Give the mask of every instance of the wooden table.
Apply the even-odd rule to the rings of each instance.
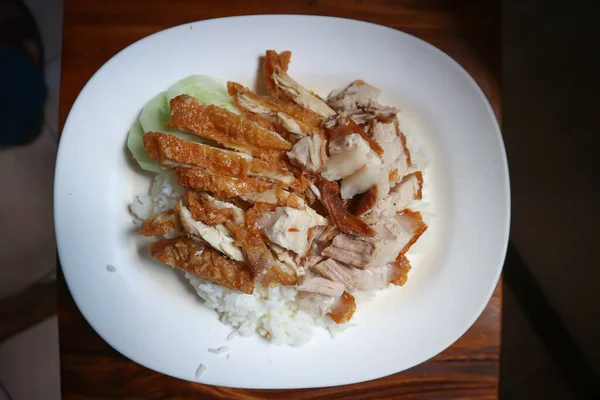
[[[190,0],[161,1],[153,0],[65,0],[63,40],[60,119],[63,123],[77,95],[94,72],[114,54],[142,37],[172,26],[192,21],[225,16],[250,14],[291,13],[326,15],[360,19],[396,28],[426,40],[452,56],[474,77],[487,96],[500,120],[500,36],[499,31],[500,5],[492,2],[431,0],[379,1],[311,0],[264,1],[224,0],[211,2]],[[243,390],[206,386],[165,376],[140,366],[117,353],[95,333],[77,309],[61,274],[58,283],[58,297],[62,394],[65,399],[113,398],[134,399],[164,399],[195,398],[233,399],[283,398],[290,399],[343,398],[362,399],[465,398],[488,399],[497,397],[500,341],[501,289],[499,285],[483,314],[471,329],[451,347],[433,359],[402,373],[360,384],[331,388],[287,391]]]

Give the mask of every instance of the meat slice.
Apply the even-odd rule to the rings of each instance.
[[[329,315],[336,324],[342,324],[348,322],[352,317],[356,309],[356,302],[354,297],[350,293],[345,291],[342,295],[332,307],[328,315]]]
[[[301,168],[306,172],[315,173],[320,172],[324,169],[328,159],[327,152],[327,142],[320,134],[316,134],[309,137],[305,137],[295,143],[291,151],[287,153],[287,155],[291,163]]]
[[[361,271],[355,268],[348,267],[333,260],[328,258],[312,267],[312,269],[325,278],[335,282],[341,283],[350,292],[356,290],[358,285]]]
[[[312,213],[305,209],[304,210],[290,207],[277,207],[274,211],[263,213],[256,221],[259,230],[272,242],[301,256],[305,254],[309,247],[308,240],[308,230],[313,227],[327,222],[324,218],[315,213]]]
[[[383,181],[384,184],[388,182],[388,174],[383,171],[380,158],[376,156],[372,150],[365,158],[366,164],[356,172],[342,179],[340,191],[342,199],[352,199],[355,195],[367,192],[374,187],[380,187],[379,182]]]
[[[297,181],[289,169],[284,158],[286,154],[282,152],[277,154],[265,152],[260,158],[253,158],[251,168],[249,175],[264,178],[273,181],[279,181],[287,187],[297,185]]]
[[[291,78],[287,73],[287,68],[291,54],[290,52],[284,52],[280,55],[272,50],[267,50],[265,60],[264,68],[266,84],[268,90],[273,97],[279,97],[284,96],[297,104],[302,106],[324,117],[332,116],[336,114],[319,96],[303,87]]]
[[[338,282],[335,282],[318,276],[313,274],[306,274],[299,279],[296,285],[297,290],[305,292],[309,292],[335,297],[340,297],[344,291],[344,285]]]
[[[181,220],[184,231],[192,238],[199,238],[205,241],[215,249],[227,256],[236,261],[246,261],[241,248],[236,242],[231,233],[223,224],[219,224],[212,226],[200,221],[194,219],[190,210],[179,202],[176,208]]]
[[[332,91],[327,100],[328,105],[341,115],[349,117],[355,121],[358,125],[362,125],[374,119],[379,121],[388,122],[395,118],[398,112],[397,108],[380,105],[377,100],[380,93],[379,89],[361,80],[356,80],[344,89]]]
[[[405,255],[400,254],[395,261],[383,265],[373,266],[363,270],[357,270],[359,276],[356,287],[359,290],[369,291],[381,289],[387,287],[390,283],[396,285],[401,286],[405,284],[407,280],[407,275],[411,268],[410,264]]]
[[[374,266],[364,269],[359,269],[346,266],[331,259],[327,259],[311,267],[322,276],[330,280],[344,284],[347,291],[352,292],[356,290],[368,291],[382,289],[386,287],[391,283],[399,286],[405,285],[407,279],[407,275],[411,268],[410,264],[405,255],[400,254],[395,261],[387,264]]]
[[[334,297],[316,293],[306,292],[299,292],[296,298],[298,305],[303,308],[309,310],[314,310],[323,315],[329,311],[339,299]]]
[[[292,285],[296,283],[297,279],[296,274],[276,258],[265,243],[259,231],[243,228],[236,231],[236,236],[241,244],[247,259],[255,276],[264,287],[271,287],[279,285]]]
[[[305,136],[323,132],[319,115],[319,119],[306,115],[307,111],[299,110],[293,107],[285,106],[280,102],[269,99],[258,95],[247,88],[235,82],[228,82],[228,92],[234,98],[236,105],[248,115],[254,115],[264,120],[268,121],[269,124],[299,136]]]
[[[213,174],[238,177],[246,177],[252,165],[252,157],[247,155],[228,150],[220,149],[207,145],[188,141],[180,139],[173,135],[154,132],[148,132],[143,137],[144,146],[153,160],[165,167],[170,168],[181,166],[190,167],[199,167]]]
[[[245,214],[243,210],[235,204],[217,199],[207,193],[201,193],[189,192],[181,198],[186,201],[189,209],[194,219],[209,225],[213,225],[222,224],[230,228],[244,224],[245,220]]]
[[[201,277],[210,281],[234,290],[249,294],[253,293],[254,287],[254,277],[250,269],[246,264],[238,263],[224,256],[207,245],[185,237],[179,237],[170,239],[164,239],[149,245],[150,255],[156,260],[172,267]]]
[[[393,121],[388,123],[376,122],[372,122],[369,132],[373,140],[377,142],[381,147],[386,149],[382,157],[384,167],[388,173],[397,177],[394,181],[395,183],[405,175],[411,165],[410,153],[406,144],[406,139],[404,135],[400,130],[398,120],[394,119]]]
[[[278,204],[277,189],[269,189],[263,192],[251,192],[240,195],[240,198],[252,204],[255,204],[260,202],[264,203],[273,204]]]
[[[275,98],[278,97],[279,91],[272,78],[276,68],[280,71],[287,72],[291,58],[291,51],[282,51],[280,54],[273,50],[267,50],[265,56],[263,67],[263,71],[265,80],[265,85],[270,95]]]
[[[418,171],[405,176],[400,183],[396,184],[389,192],[387,196],[370,207],[365,207],[366,209],[359,209],[358,213],[362,219],[370,223],[374,223],[378,220],[382,220],[391,217],[405,209],[410,205],[412,201],[422,199],[422,193],[423,179],[421,171]]]
[[[311,217],[321,225],[326,225],[330,224],[329,220],[316,212],[315,210],[308,205],[306,200],[295,193],[285,189],[280,185],[274,189],[270,189],[264,192],[256,193],[250,193],[240,196],[243,200],[254,204],[262,202],[283,207],[290,207],[305,211],[310,214]]]
[[[300,259],[298,263],[306,270],[318,263],[322,261],[325,257],[321,255],[322,251],[326,247],[328,242],[331,241],[337,232],[337,228],[329,225],[320,225],[309,229],[308,236],[309,250]]]
[[[325,170],[320,176],[330,181],[335,181],[347,177],[361,168],[367,165],[367,156],[372,151],[368,143],[358,134],[353,134],[342,137],[333,137],[329,143],[329,152],[331,156],[327,162]]]
[[[283,151],[291,149],[291,144],[275,132],[268,130],[257,124],[218,106],[204,104],[189,95],[180,95],[171,100],[171,120],[165,124],[170,127],[185,131],[203,138],[215,141],[226,147],[260,157],[266,150]]]
[[[291,116],[296,120],[302,122],[305,126],[310,127],[310,132],[324,134],[323,125],[323,117],[320,115],[312,111],[285,98],[276,98],[270,98],[270,101],[274,104],[284,113]]]
[[[273,251],[278,260],[288,267],[290,269],[294,271],[295,275],[299,277],[305,274],[305,268],[299,264],[300,258],[296,254],[291,251],[286,249],[271,242],[267,242],[268,247]]]
[[[157,214],[149,218],[143,222],[140,234],[147,236],[164,236],[172,233],[181,230],[181,225],[178,217],[174,210],[171,209]]]
[[[341,296],[336,297],[312,292],[302,292],[302,291],[297,294],[296,300],[300,306],[306,309],[315,310],[322,314],[326,313],[338,324],[342,324],[348,322],[352,317],[356,309],[356,302],[354,297],[348,292],[344,291]]]
[[[376,208],[379,210],[391,210],[392,215],[396,211],[401,211],[406,205],[402,208],[389,206],[396,201],[396,196],[390,193],[390,188],[405,177],[411,165],[410,153],[406,145],[406,140],[404,136],[400,131],[398,127],[398,121],[395,120],[389,123],[384,123],[372,121],[372,127],[370,131],[374,140],[378,142],[386,150],[382,157],[383,165],[380,178],[375,186],[361,196],[358,206],[356,208],[355,214],[360,216],[364,219],[372,211],[374,216],[380,212],[372,210]],[[422,175],[419,176],[422,184]]]
[[[410,248],[426,230],[427,226],[423,220],[421,214],[407,209],[391,217],[377,222],[374,228],[376,231],[376,236],[373,240],[375,247],[372,257],[366,267],[381,265],[392,262],[397,258],[398,254],[405,254]]]
[[[403,212],[377,222],[373,228],[376,232],[374,237],[366,238],[340,233],[333,240],[332,244],[322,251],[324,255],[342,263],[363,269],[384,265],[392,262],[401,254],[406,253],[427,228],[420,213],[409,210]]]
[[[336,116],[328,119],[323,123],[327,134],[331,142],[335,143],[347,136],[355,134],[359,135],[368,143],[372,150],[380,156],[384,153],[384,149],[374,140],[359,126],[350,118],[340,116]]]
[[[242,248],[255,276],[264,287],[272,287],[280,284],[289,285],[294,285],[297,281],[297,277],[295,271],[287,266],[276,258],[265,242],[257,221],[262,214],[276,209],[275,205],[259,202],[246,212],[246,220],[244,225],[234,230],[236,238],[241,244]]]
[[[308,238],[309,246],[315,243],[324,243],[332,240],[338,232],[334,226],[328,225],[316,225],[318,226],[311,227],[308,231]]]
[[[179,184],[192,190],[210,192],[214,193],[216,196],[230,198],[251,193],[261,193],[275,188],[277,183],[256,177],[237,178],[228,176],[212,174],[199,169],[191,168],[176,168]]]
[[[375,251],[375,246],[373,243],[356,236],[343,233],[339,233],[336,237],[333,238],[332,244],[323,250],[322,254],[340,262],[354,267],[363,269],[369,264]]]
[[[329,148],[330,157],[321,176],[330,181],[342,179],[341,194],[343,199],[349,199],[358,194],[366,192],[376,185],[382,177],[387,182],[388,174],[383,172],[384,168],[380,154],[384,153],[379,145],[366,136],[367,135],[349,119],[338,119],[335,127],[328,131],[330,135]]]
[[[409,272],[412,268],[408,259],[404,254],[400,254],[395,261],[389,264],[393,269],[392,278],[391,276],[390,283],[399,286],[403,286],[407,281]]]
[[[347,233],[355,233],[360,235],[371,236],[374,234],[373,229],[363,221],[349,212],[346,208],[340,194],[339,188],[336,182],[330,182],[322,178],[319,182],[319,190],[321,194],[321,200],[328,212],[330,218],[334,225],[341,231]]]

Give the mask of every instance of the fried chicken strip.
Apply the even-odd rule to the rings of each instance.
[[[175,208],[180,218],[184,230],[192,239],[205,241],[216,250],[236,261],[245,261],[243,253],[239,245],[233,237],[231,231],[223,224],[210,225],[200,220],[195,219],[189,209],[184,205],[182,201],[179,201]]]
[[[337,113],[327,105],[319,96],[300,85],[287,74],[287,69],[291,55],[290,51],[286,51],[279,54],[273,50],[267,50],[266,53],[264,65],[265,82],[271,96],[281,98],[282,96],[287,98],[299,105],[323,117],[329,117]]]
[[[147,236],[163,236],[181,229],[181,225],[178,217],[172,209],[157,214],[149,218],[143,222],[140,234]]]
[[[179,184],[193,190],[211,192],[220,197],[231,198],[244,195],[250,193],[260,193],[275,188],[278,184],[259,178],[252,177],[238,178],[228,176],[211,174],[199,169],[183,168],[176,168]]]
[[[265,83],[268,93],[274,98],[278,97],[278,89],[271,77],[275,72],[276,67],[280,72],[287,72],[291,58],[291,52],[286,50],[280,53],[278,53],[272,50],[266,50],[265,59],[263,65],[263,70],[265,79]]]
[[[253,293],[254,287],[254,278],[251,270],[246,264],[238,263],[224,256],[209,246],[186,237],[179,237],[170,239],[164,239],[149,245],[150,255],[156,260],[172,267],[201,277],[210,281],[234,290],[249,294]]]
[[[281,129],[300,136],[305,136],[324,132],[321,123],[322,117],[312,112],[301,107],[291,107],[280,101],[276,101],[260,96],[238,83],[232,82],[228,82],[228,92],[234,99],[237,106],[248,114],[257,116]]]
[[[245,214],[243,210],[234,204],[214,198],[206,193],[201,193],[189,192],[181,197],[186,203],[194,219],[209,225],[215,225],[222,224],[228,227],[228,229],[244,224],[245,220]]]
[[[264,287],[272,287],[280,284],[289,285],[296,284],[297,278],[294,271],[278,260],[266,244],[260,231],[257,221],[261,214],[268,211],[275,211],[276,205],[258,202],[254,207],[247,211],[245,225],[235,230],[236,239],[241,243],[245,255],[255,276]]]
[[[180,166],[190,166],[199,167],[213,174],[238,177],[246,177],[252,166],[252,157],[244,154],[228,150],[220,149],[207,145],[188,141],[180,139],[173,135],[154,132],[148,132],[143,137],[144,145],[149,154],[156,162],[165,167],[170,168]]]
[[[268,130],[257,124],[218,106],[204,104],[189,95],[180,95],[171,100],[171,120],[165,124],[170,127],[188,132],[194,135],[215,141],[228,148],[244,152],[256,156],[260,156],[268,150],[283,151],[291,149],[291,144],[275,132]]]

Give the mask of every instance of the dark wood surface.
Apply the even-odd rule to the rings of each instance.
[[[64,19],[60,119],[63,123],[78,93],[96,70],[113,55],[138,39],[168,27],[197,20],[234,15],[285,13],[327,15],[365,20],[396,28],[425,40],[449,54],[474,77],[490,101],[499,120],[501,116],[500,89],[500,8],[498,2],[434,0],[404,1],[380,0],[376,1],[310,0],[263,1],[129,0],[66,0]],[[188,382],[165,376],[140,366],[117,353],[96,334],[77,309],[61,274],[58,281],[58,298],[62,393],[64,399],[177,399],[181,398],[248,399],[272,398],[303,399],[332,398],[371,399],[456,398],[497,399],[500,340],[501,283],[482,315],[470,330],[452,346],[436,357],[407,371],[365,383],[331,388],[282,391],[228,389]]]

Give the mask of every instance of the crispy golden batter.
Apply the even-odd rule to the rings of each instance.
[[[254,277],[249,267],[245,264],[238,263],[224,256],[209,246],[186,237],[177,237],[179,238],[166,239],[150,244],[149,249],[150,255],[159,262],[203,278],[231,289],[240,291],[249,294],[253,293],[254,287]]]
[[[228,92],[234,99],[237,106],[248,114],[254,116],[259,116],[260,119],[268,121],[278,132],[287,131],[298,134],[308,134],[323,133],[322,121],[322,117],[315,113],[301,106],[285,101],[263,97],[258,95],[242,85],[234,82],[228,82]],[[287,118],[292,119],[297,125],[299,132],[284,123]],[[283,122],[281,117],[283,113]]]
[[[192,142],[180,139],[175,136],[167,134],[152,132],[148,132],[143,137],[144,145],[150,155],[155,161],[164,166],[171,167],[182,165],[195,166],[203,168],[211,173],[239,177],[245,177],[250,169],[252,162],[251,157],[237,153],[232,151],[219,149],[211,146]]]
[[[353,199],[353,214],[369,222],[373,222],[369,215],[369,214],[377,205],[378,201],[382,200],[386,201],[388,198],[380,199],[377,192],[379,187],[375,186],[365,193],[358,195]],[[414,177],[418,183],[418,189],[411,200],[422,200],[423,177],[421,171],[417,171],[404,176],[402,179],[398,179],[400,186],[408,180]],[[394,209],[397,205],[396,201],[392,201],[387,203],[391,210]],[[388,196],[392,195],[391,192]],[[390,181],[394,181],[391,178]]]
[[[171,120],[165,125],[208,139],[213,140],[228,148],[241,151],[257,156],[264,154],[268,150],[277,150],[282,151],[291,149],[291,144],[276,133],[266,129],[257,124],[218,106],[203,104],[191,96],[181,95],[171,100]]]
[[[271,180],[275,180],[279,181],[287,187],[290,186],[295,186],[299,184],[290,171],[290,167],[285,160],[285,153],[281,152],[272,152],[270,153],[265,153],[260,156],[262,158],[254,158],[251,167],[251,175],[260,176]]]
[[[399,122],[397,118],[396,118],[394,122],[396,130],[397,135],[399,136],[402,142],[403,149],[406,155],[407,159],[407,163],[408,167],[412,167],[411,155],[409,150],[407,144],[406,136],[402,133],[399,127]]]
[[[349,212],[347,210],[341,197],[338,184],[335,182],[331,182],[321,178],[319,181],[319,189],[321,193],[321,200],[327,210],[331,220],[340,231],[347,233],[355,233],[360,235],[371,236],[374,234],[373,229],[360,219]]]
[[[416,200],[421,200],[422,198],[422,191],[424,182],[423,178],[422,173],[421,171],[417,171],[413,173],[408,175],[403,178],[404,179],[410,178],[413,174],[415,176],[419,184],[419,188],[414,198]]]
[[[291,54],[286,51],[280,55],[272,50],[267,50],[264,63],[264,68],[265,82],[270,95],[275,98],[285,98],[323,117],[335,116],[336,112],[323,101],[318,95],[302,86],[291,78],[287,73],[287,68]]]
[[[356,195],[352,201],[352,205],[351,209],[353,214],[358,217],[366,213],[374,207],[378,200],[378,189],[377,185],[376,185],[364,193]]]
[[[253,92],[239,83],[228,81],[227,86],[229,95],[233,98],[236,105],[242,112],[245,117],[257,123],[265,128],[280,134],[289,135],[288,131],[277,125],[278,120],[274,109],[271,104],[270,100]]]
[[[145,236],[163,236],[181,229],[181,225],[178,217],[172,209],[157,214],[144,221],[140,233]]]
[[[265,58],[263,66],[263,70],[265,79],[265,83],[268,93],[273,97],[278,97],[278,91],[277,86],[271,77],[276,70],[276,68],[283,72],[287,72],[288,67],[291,59],[291,51],[284,51],[278,54],[275,50],[266,50]]]
[[[395,262],[391,263],[393,270],[393,275],[390,282],[391,283],[398,286],[403,286],[406,282],[408,278],[408,274],[411,269],[410,262],[404,254],[399,254]]]
[[[278,107],[282,111],[300,121],[306,125],[311,127],[321,133],[324,132],[322,124],[323,120],[322,116],[304,107],[286,99],[278,98],[271,98],[270,101]]]
[[[337,324],[343,324],[351,319],[356,309],[356,302],[354,297],[348,292],[344,291],[342,295],[334,305],[328,314],[333,320]]]
[[[230,198],[253,192],[263,192],[275,188],[278,184],[259,178],[250,177],[242,178],[237,178],[220,175],[211,174],[199,169],[187,168],[177,168],[178,181],[183,186],[193,190],[211,192],[220,197]]]
[[[244,226],[234,230],[237,239],[241,244],[247,259],[255,276],[264,287],[272,287],[280,284],[287,285],[292,285],[296,283],[298,277],[281,269],[280,263],[266,244],[256,222],[259,217],[265,212],[275,211],[277,205],[259,202],[246,213],[246,222]]]
[[[279,186],[275,191],[275,195],[277,199],[277,205],[281,207],[289,207],[299,209],[304,209],[306,205],[305,201],[301,197],[294,193],[284,190]]]
[[[172,119],[168,124],[179,129],[189,131],[196,135],[213,140],[227,147],[256,156],[250,162],[251,175],[258,175],[273,180],[277,180],[289,185],[293,184],[295,180],[285,159],[285,150],[291,148],[291,144],[277,134],[239,116],[219,107],[203,104],[189,96],[182,95],[175,98],[171,101],[172,113]],[[232,174],[219,173],[223,175],[232,176]]]
[[[334,120],[330,121],[326,126],[326,130],[329,137],[337,136],[344,137],[354,133],[358,134],[367,141],[370,147],[380,156],[385,152],[378,143],[365,133],[351,118],[339,116]]]
[[[215,204],[215,200],[204,194],[200,194],[193,192],[189,192],[185,195],[181,197],[185,202],[192,215],[193,219],[212,226],[222,224],[229,229],[235,228],[238,225],[243,224],[244,220],[244,212],[237,207],[231,208],[226,207],[220,208]]]
[[[404,247],[399,254],[401,255],[405,254],[410,248],[420,237],[428,228],[427,224],[423,221],[422,216],[420,212],[416,212],[409,209],[407,209],[398,214],[404,216],[409,220],[412,225],[413,235],[411,239]]]

